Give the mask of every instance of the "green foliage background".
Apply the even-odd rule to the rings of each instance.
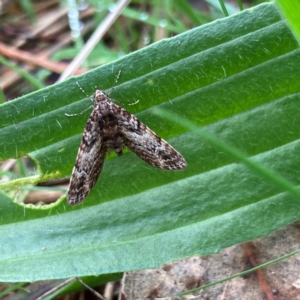
[[[203,255],[216,252],[225,247],[263,236],[299,218],[299,201],[263,179],[232,158],[199,138],[197,134],[152,113],[152,108],[163,108],[173,113],[174,118],[186,118],[226,142],[240,149],[256,162],[276,172],[294,184],[299,186],[300,112],[299,106],[300,86],[300,51],[298,43],[273,3],[263,4],[230,17],[210,23],[157,43],[82,75],[43,89],[0,106],[0,160],[28,155],[38,163],[42,178],[30,177],[3,184],[0,191],[1,281],[23,281],[114,273],[158,266],[169,261],[195,254]],[[35,208],[16,204],[8,196],[25,184],[32,184],[53,177],[66,177],[71,173],[82,134],[89,112],[81,116],[67,118],[64,114],[80,112],[90,104],[76,85],[76,80],[91,95],[95,85],[102,89],[110,89],[119,70],[122,71],[117,87],[111,96],[123,103],[131,103],[138,99],[140,104],[130,107],[130,111],[184,155],[188,164],[187,170],[180,172],[165,172],[153,169],[131,153],[116,159],[112,154],[106,162],[98,183],[84,204],[73,208],[68,206],[64,199],[48,207]]]

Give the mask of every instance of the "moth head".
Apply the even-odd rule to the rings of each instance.
[[[99,89],[98,88],[96,85],[95,89],[94,98],[94,102],[96,103],[107,100],[108,97],[107,96],[105,92]]]

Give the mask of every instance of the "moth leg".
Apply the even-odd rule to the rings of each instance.
[[[86,95],[89,100],[93,102],[93,105],[90,106],[79,113],[73,114],[69,114],[65,113],[66,116],[75,116],[83,114],[85,112],[91,108],[93,108],[95,103],[93,99],[88,95],[80,85],[79,82],[76,82],[76,83],[81,91]]]
[[[85,112],[90,109],[94,107],[93,105],[91,106],[90,106],[82,111],[78,113],[74,114],[69,114],[65,113],[66,116],[75,116],[83,114]]]

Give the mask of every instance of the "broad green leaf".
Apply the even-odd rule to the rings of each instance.
[[[299,200],[275,184],[265,180],[232,157],[202,139],[194,132],[152,113],[152,108],[163,108],[178,118],[188,119],[206,132],[239,149],[251,159],[296,185],[300,184],[299,170],[300,162],[300,111],[299,107],[300,87],[300,51],[298,43],[273,4],[269,3],[189,31],[170,39],[164,40],[85,74],[41,90],[0,106],[0,159],[6,159],[28,155],[38,163],[41,177],[22,178],[1,186],[0,203],[0,216],[1,254],[0,259],[1,281],[20,281],[106,274],[155,267],[172,260],[195,254],[203,255],[216,252],[225,247],[263,236],[298,219],[300,206]],[[183,154],[189,167],[183,172],[165,172],[151,168],[129,151],[121,157],[110,156],[106,161],[99,181],[84,204],[73,208],[67,205],[64,199],[49,207],[33,208],[16,204],[8,197],[21,186],[54,177],[67,177],[71,172],[86,121],[90,112],[69,118],[64,114],[80,112],[91,104],[76,86],[76,80],[89,94],[93,93],[93,86],[109,90],[119,70],[123,72],[111,97],[128,104],[140,99],[137,105],[125,107]]]
[[[300,27],[299,23],[300,13],[300,5],[299,1],[292,1],[276,0],[275,2],[288,23],[293,31],[296,37],[300,42]]]

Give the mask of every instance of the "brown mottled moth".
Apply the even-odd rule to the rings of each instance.
[[[105,157],[109,150],[113,150],[117,155],[121,156],[123,148],[127,147],[143,160],[147,163],[156,168],[164,170],[180,170],[185,169],[187,165],[183,156],[164,140],[158,136],[134,116],[124,109],[117,105],[108,97],[111,92],[107,94],[96,87],[93,97],[93,110],[87,122],[71,177],[70,184],[67,196],[67,200],[70,205],[75,205],[85,200],[88,195],[95,184],[101,172]]]

